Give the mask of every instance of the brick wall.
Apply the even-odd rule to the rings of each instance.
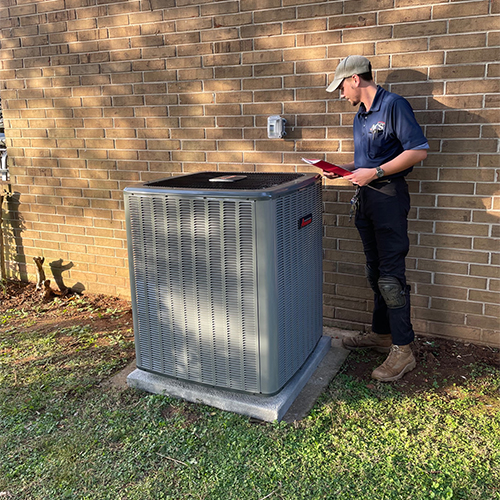
[[[44,255],[58,281],[93,292],[129,295],[122,189],[133,183],[199,170],[316,171],[302,164],[301,156],[325,158],[334,162],[351,161],[353,147],[351,126],[355,109],[324,90],[339,60],[349,54],[364,54],[373,60],[377,83],[408,98],[432,146],[428,158],[409,177],[412,199],[410,228],[412,248],[408,260],[408,275],[413,291],[413,321],[416,332],[492,344],[500,344],[499,161],[500,54],[499,1],[403,0],[357,0],[335,1],[303,0],[132,0],[115,2],[102,0],[3,0],[0,9],[0,82],[14,196],[4,208],[7,224],[8,259],[12,276],[34,280],[33,256]],[[353,188],[342,181],[327,181],[324,192],[324,324],[363,331],[369,328],[372,293],[364,277],[364,258],[357,231],[346,215]],[[280,114],[288,120],[285,140],[267,140],[265,125],[270,114]]]

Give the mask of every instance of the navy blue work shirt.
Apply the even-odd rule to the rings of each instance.
[[[379,86],[369,112],[362,102],[354,120],[353,131],[355,151],[354,156],[355,168],[375,168],[393,159],[406,150],[417,149],[428,149],[427,140],[415,118],[412,108],[408,101],[403,97],[388,91]],[[403,171],[383,178],[385,179],[403,176],[409,173],[413,166]]]

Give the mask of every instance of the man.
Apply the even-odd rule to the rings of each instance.
[[[414,333],[410,318],[410,297],[405,275],[405,258],[409,249],[409,241],[407,231],[407,217],[410,207],[410,200],[405,176],[411,171],[413,166],[427,157],[428,144],[408,102],[402,97],[387,91],[374,83],[370,61],[362,56],[350,56],[339,62],[333,81],[326,90],[330,92],[340,89],[341,98],[345,98],[354,106],[360,105],[353,124],[354,144],[354,161],[342,166],[353,173],[345,177],[358,187],[351,203],[355,213],[355,223],[361,238],[366,258],[366,276],[374,294],[374,304],[371,333],[343,340],[344,347],[352,350],[369,348],[390,353],[384,363],[373,371],[372,378],[383,381],[395,381],[416,367],[416,361],[410,346],[414,339]],[[336,176],[331,174],[324,174],[331,178]]]

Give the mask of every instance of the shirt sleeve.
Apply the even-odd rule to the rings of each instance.
[[[401,97],[394,101],[393,114],[392,112],[393,128],[404,150],[417,149],[425,149],[419,147],[426,144],[428,148],[427,140],[420,126],[416,120],[413,110],[408,102],[405,98]]]

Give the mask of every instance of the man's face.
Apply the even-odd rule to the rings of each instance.
[[[357,106],[360,102],[360,94],[356,79],[357,75],[353,75],[353,76],[346,78],[342,83],[339,88],[340,92],[340,97],[348,100],[353,106]]]

